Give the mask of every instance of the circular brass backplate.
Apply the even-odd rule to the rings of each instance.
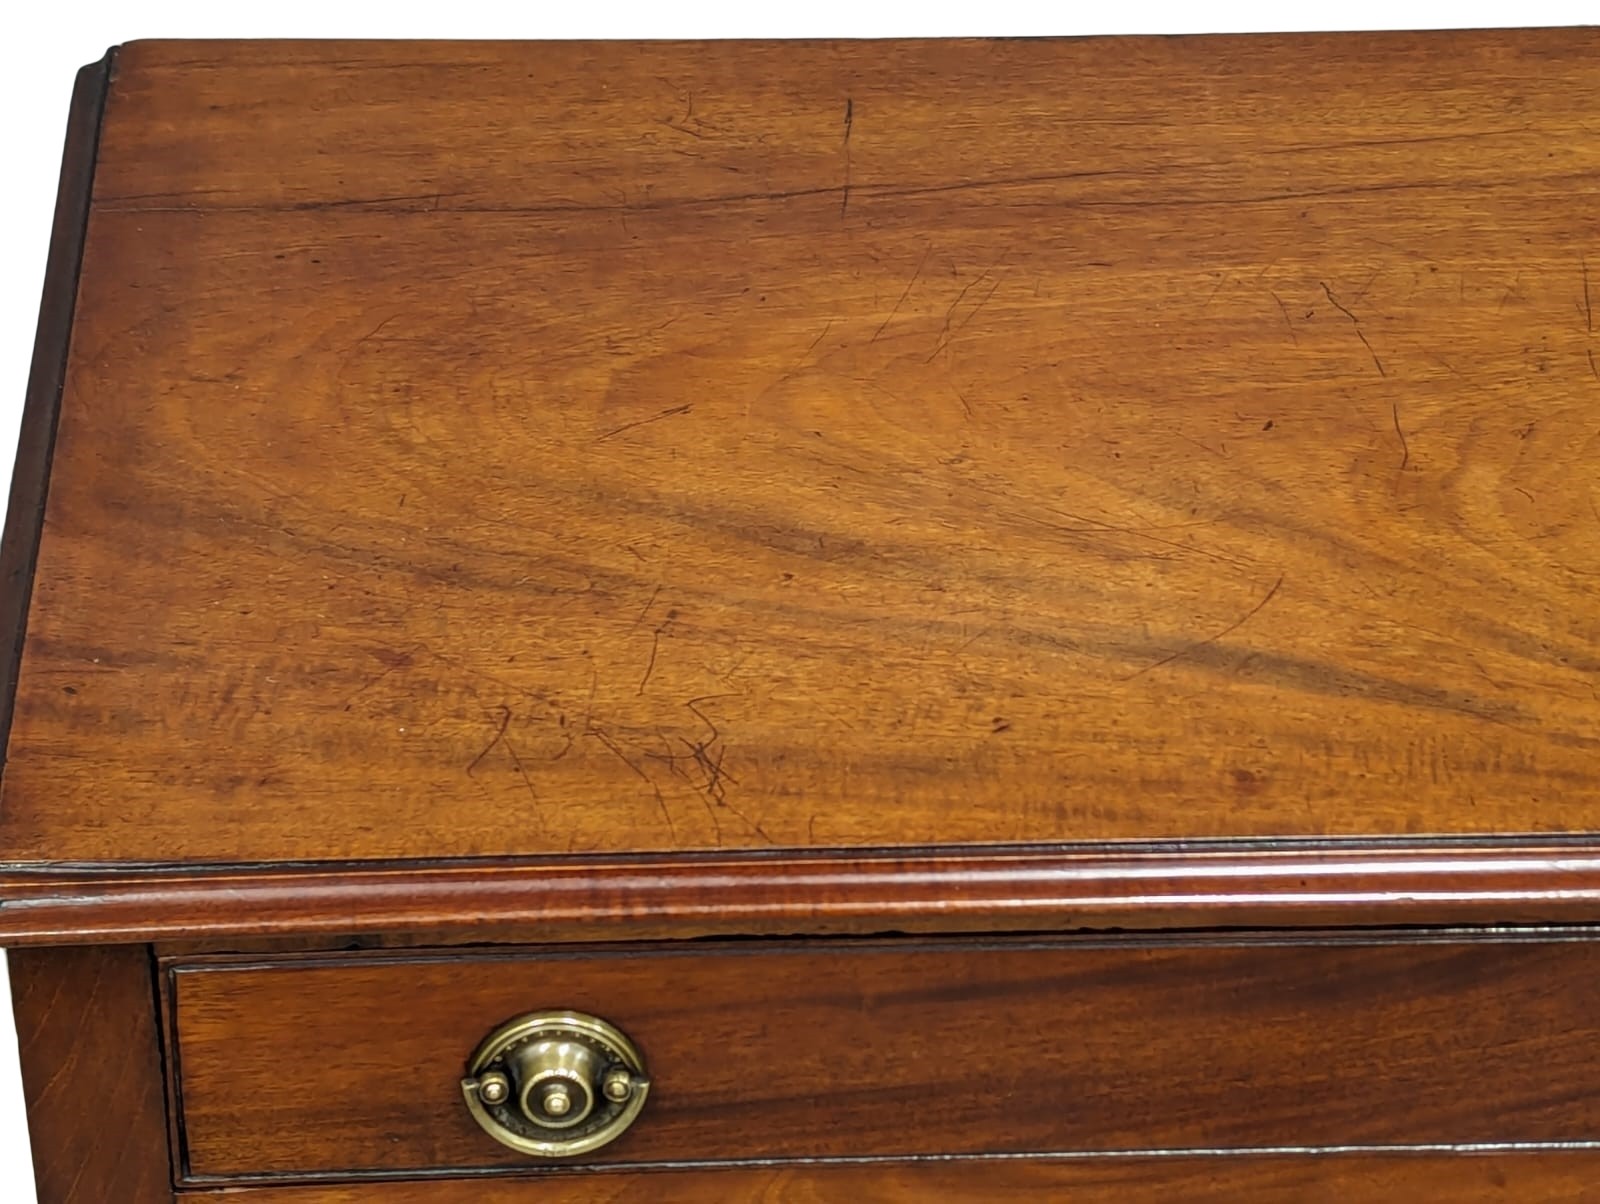
[[[537,1157],[569,1157],[593,1151],[615,1139],[631,1125],[644,1106],[650,1084],[639,1051],[620,1030],[598,1017],[571,1011],[529,1013],[500,1026],[483,1041],[473,1055],[461,1085],[467,1106],[484,1131],[506,1146]]]

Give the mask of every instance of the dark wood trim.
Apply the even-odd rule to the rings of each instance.
[[[856,1199],[885,1204],[918,1204],[930,1200],[961,1204],[1071,1199],[1076,1204],[1163,1204],[1176,1199],[1195,1204],[1333,1204],[1351,1200],[1420,1199],[1436,1204],[1483,1204],[1488,1201],[1535,1200],[1548,1204],[1575,1204],[1590,1199],[1600,1170],[1600,1152],[1459,1154],[1286,1153],[1200,1158],[1172,1157],[1082,1161],[1029,1158],[618,1173],[541,1175],[538,1180],[462,1178],[423,1182],[184,1191],[179,1201],[227,1201],[231,1204],[521,1204],[535,1198],[542,1204],[609,1204],[646,1199],[655,1204],[689,1204],[717,1200],[759,1200],[777,1204]]]
[[[1575,1204],[1589,1198],[1600,1157],[1588,1153],[1478,1156],[1273,1155],[1232,1159],[1131,1159],[1116,1165],[1023,1160],[1001,1164],[954,1162],[870,1167],[819,1167],[620,1174],[541,1179],[536,1190],[542,1204],[588,1204],[645,1199],[664,1204],[733,1199],[795,1202],[853,1198],[899,1204],[935,1199],[952,1203],[1071,1198],[1080,1204],[1136,1204],[1179,1198],[1199,1204],[1323,1204],[1355,1198],[1424,1198],[1439,1204],[1472,1204],[1493,1199],[1520,1199]],[[227,1200],[248,1204],[517,1204],[529,1198],[530,1184],[524,1181],[490,1183],[466,1179],[429,1183],[227,1190]],[[222,1192],[184,1192],[179,1200],[212,1200]]]
[[[165,1097],[151,951],[146,947],[32,948],[10,954],[10,975],[39,1204],[171,1204],[173,1198]]]
[[[169,1044],[176,1046],[175,1009],[171,1001],[178,977],[221,971],[363,968],[382,965],[419,966],[489,966],[533,960],[551,964],[607,958],[669,960],[711,953],[730,958],[820,952],[841,958],[894,952],[943,953],[962,951],[978,953],[1180,949],[1199,950],[1280,950],[1403,946],[1415,950],[1456,947],[1592,944],[1600,941],[1600,926],[1569,927],[1494,927],[1145,931],[1044,934],[980,934],[791,938],[721,938],[704,941],[572,942],[545,945],[479,944],[463,947],[403,947],[164,953],[154,945]]]
[[[183,1121],[181,1058],[176,1025],[176,1002],[173,994],[174,978],[171,966],[164,963],[159,948],[149,945],[153,957],[158,1029],[162,1050],[162,1074],[166,1101],[167,1141],[174,1184],[180,1182],[187,1173],[189,1163]]]
[[[19,870],[0,873],[0,942],[11,944],[109,943],[222,937],[469,933],[473,939],[606,940],[741,934],[1084,930],[1231,927],[1305,927],[1583,924],[1600,921],[1600,847],[1590,844],[1526,845],[1511,843],[1156,851],[1058,848],[767,856],[739,855],[544,861],[498,861],[132,870]]]
[[[83,67],[78,73],[71,103],[38,322],[3,533],[0,537],[0,769],[9,736],[45,505],[91,200],[94,171],[105,102],[117,52],[113,48],[100,62]]]

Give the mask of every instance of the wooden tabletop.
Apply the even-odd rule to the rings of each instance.
[[[933,42],[642,44],[137,43],[115,55],[105,103],[0,803],[0,852],[9,863],[180,864],[1254,838],[1600,831],[1600,36],[1558,32]]]

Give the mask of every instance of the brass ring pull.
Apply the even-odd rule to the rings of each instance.
[[[541,1012],[517,1018],[491,1033],[475,1051],[461,1085],[467,1106],[481,1127],[503,1145],[539,1157],[568,1157],[592,1151],[615,1139],[631,1125],[644,1106],[650,1084],[639,1051],[618,1029],[597,1017],[575,1012]]]

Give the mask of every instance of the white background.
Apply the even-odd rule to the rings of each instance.
[[[289,0],[247,5],[150,0],[140,3],[57,2],[35,16],[23,0],[7,16],[10,52],[0,79],[0,114],[5,114],[8,176],[0,200],[0,465],[12,462],[44,267],[64,125],[75,71],[116,43],[146,37],[419,37],[454,38],[902,36],[1222,32],[1278,30],[1400,29],[1600,23],[1600,2],[1375,0],[1302,0],[1295,4],[1221,0],[1205,5],[1126,0],[1082,6],[1009,0],[954,4],[848,0],[740,0],[680,0],[651,4],[630,0],[554,4],[437,0],[426,5]],[[35,1200],[7,993],[0,1002],[0,1203],[23,1204]],[[85,1107],[95,1106],[91,1083],[81,1092]]]

